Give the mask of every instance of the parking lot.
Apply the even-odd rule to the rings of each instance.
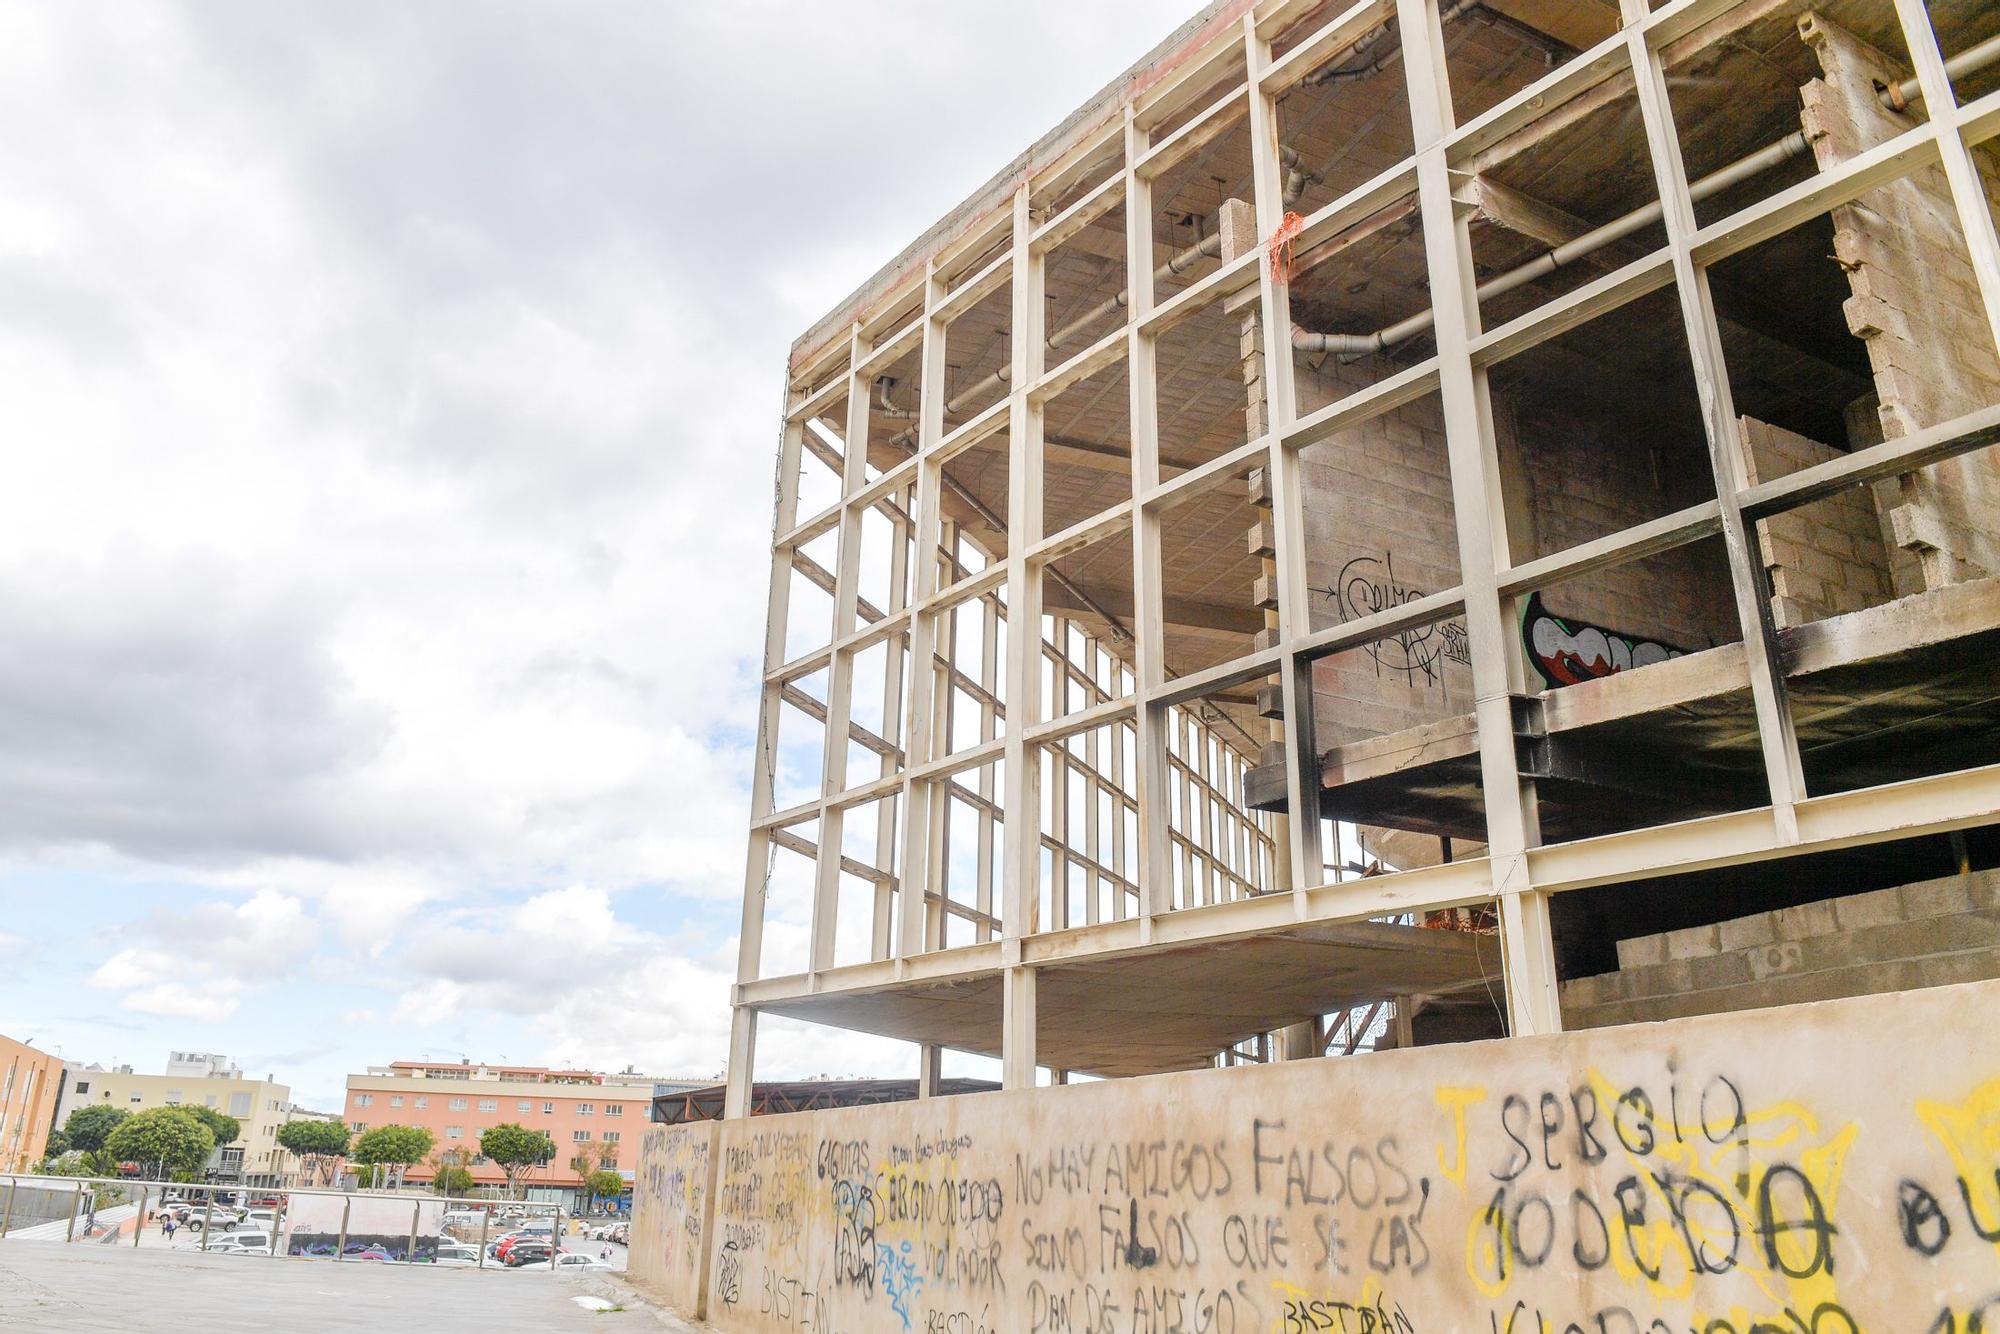
[[[527,1274],[501,1270],[205,1255],[189,1247],[26,1240],[0,1241],[0,1329],[58,1331],[62,1334],[188,1327],[214,1332],[297,1330],[313,1334],[474,1326],[486,1334],[579,1330],[689,1330],[636,1298],[616,1274]]]
[[[149,1217],[139,1222],[136,1243],[133,1238],[134,1210],[125,1205],[101,1211],[96,1217],[103,1232],[129,1247],[200,1253],[204,1250],[199,1210],[189,1219],[185,1214],[170,1236],[165,1226],[166,1218],[149,1209]],[[560,1248],[571,1256],[589,1258],[591,1268],[623,1273],[628,1261],[624,1244],[588,1233],[604,1230],[605,1219],[592,1219],[585,1222],[567,1222]],[[464,1245],[454,1245],[441,1239],[439,1267],[478,1267],[478,1229],[467,1226],[460,1229]],[[545,1263],[518,1270],[507,1265],[502,1257],[490,1253],[512,1225],[497,1219],[488,1227],[488,1255],[483,1267],[527,1275],[548,1270]],[[252,1224],[234,1227],[222,1220],[231,1218],[228,1210],[211,1218],[214,1228],[208,1250],[233,1250]],[[347,1247],[342,1263],[395,1263],[401,1260],[401,1250],[392,1255],[376,1246],[354,1242]],[[66,1226],[59,1222],[19,1235],[61,1239]],[[272,1258],[267,1250],[261,1247],[245,1259]]]

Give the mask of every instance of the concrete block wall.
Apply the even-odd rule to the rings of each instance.
[[[1714,497],[1709,464],[1701,441],[1651,433],[1643,414],[1626,414],[1609,420],[1540,397],[1530,402],[1499,392],[1493,406],[1503,472],[1511,472],[1520,496],[1510,520],[1514,547],[1520,558],[1565,550],[1606,534]],[[1626,564],[1568,581],[1544,592],[1551,613],[1694,651],[1739,639],[1724,556],[1717,542],[1687,545],[1645,561]]]
[[[1802,904],[1794,907],[1618,942],[1619,971],[1562,983],[1565,1025],[1582,1029],[1919,988],[2000,977],[2000,871],[1983,871]]]
[[[1894,597],[1880,516],[1873,491],[1855,488],[1763,521],[1758,526],[1760,550],[1771,581],[1775,622],[1783,628],[1882,604]],[[1738,422],[1747,478],[1754,485],[1839,457],[1840,451],[1797,433],[1744,416]]]
[[[1592,1032],[1571,1033],[736,1120],[716,1126],[700,1251],[708,1283],[697,1307],[679,1290],[656,1289],[667,1303],[724,1331],[971,1334],[1102,1330],[1234,1334],[1262,1331],[1805,1331],[1970,1330],[1991,1319],[1995,1249],[1982,1236],[1999,1216],[2000,982]],[[636,1189],[632,1273],[643,1283],[660,1268],[645,1247],[677,1231],[686,1195],[669,1200],[643,1175]]]
[[[1456,530],[1441,406],[1427,399],[1303,449],[1304,523],[1316,629],[1455,584],[1459,575]],[[1513,466],[1509,497],[1521,556],[1560,550],[1700,500],[1709,494],[1706,469],[1656,468],[1643,438],[1635,440],[1633,424],[1603,422],[1535,401],[1530,425],[1519,423],[1519,406],[1501,394],[1494,405],[1500,455]],[[1472,709],[1471,680],[1461,625],[1453,624],[1319,662],[1314,671],[1320,743],[1331,746],[1430,722]],[[1694,546],[1564,583],[1545,595],[1556,614],[1693,650],[1738,638],[1726,569],[1717,553]],[[1372,382],[1378,373],[1330,360],[1321,368],[1299,367],[1301,412],[1309,412]]]
[[[1833,211],[1835,257],[1847,272],[1852,295],[1844,307],[1850,330],[1866,344],[1877,391],[1882,438],[1893,440],[2000,401],[2000,365],[1945,176],[1940,168],[1926,168]],[[2000,573],[2000,460],[1990,448],[1900,478],[1896,505],[1887,512],[1887,542],[1898,552],[1892,568],[1898,595]],[[1837,164],[1895,137],[1914,124],[1912,116],[1883,108],[1875,91],[1910,75],[1904,64],[1817,15],[1807,15],[1799,29],[1819,60],[1823,76],[1802,89],[1802,124],[1821,167]],[[1990,144],[1975,151],[1982,161],[1990,206],[2000,202],[2000,176]]]

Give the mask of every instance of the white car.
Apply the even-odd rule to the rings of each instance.
[[[556,1256],[554,1261],[538,1261],[516,1266],[520,1270],[549,1270],[552,1264],[567,1272],[612,1272],[616,1268],[588,1254],[565,1252]]]
[[[445,1243],[437,1247],[435,1263],[442,1266],[476,1266],[479,1261],[479,1251],[473,1246]]]
[[[230,1223],[222,1223],[222,1227],[232,1229],[248,1229],[267,1232],[275,1231],[277,1220],[275,1212],[265,1209],[248,1211],[240,1220]]]
[[[265,1231],[245,1228],[226,1235],[218,1235],[210,1241],[207,1249],[210,1254],[251,1254],[268,1255],[272,1253],[273,1242],[272,1233]]]

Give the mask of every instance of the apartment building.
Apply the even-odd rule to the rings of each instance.
[[[231,1143],[218,1146],[207,1171],[212,1179],[262,1186],[280,1185],[289,1155],[276,1143],[277,1128],[290,1118],[291,1090],[270,1076],[263,1080],[245,1077],[241,1069],[219,1054],[174,1051],[161,1074],[140,1074],[129,1064],[110,1067],[70,1063],[54,1119],[59,1125],[81,1106],[104,1104],[134,1112],[165,1106],[204,1106],[237,1119],[242,1133]]]
[[[431,1130],[437,1143],[433,1161],[415,1165],[406,1176],[408,1182],[430,1182],[445,1154],[457,1151],[479,1187],[504,1185],[506,1172],[478,1151],[482,1131],[511,1121],[549,1134],[557,1149],[552,1163],[526,1176],[531,1197],[546,1198],[569,1194],[579,1183],[569,1160],[586,1150],[595,1162],[632,1180],[639,1132],[648,1122],[656,1080],[633,1072],[617,1074],[527,1066],[399,1061],[348,1077],[345,1118],[356,1135],[383,1125],[417,1126]]]
[[[62,1081],[62,1063],[60,1057],[41,1051],[28,1044],[0,1035],[0,1172],[25,1171],[39,1162],[44,1155],[48,1134],[54,1122],[53,1114]]]

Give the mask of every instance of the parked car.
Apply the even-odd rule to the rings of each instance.
[[[495,1258],[505,1261],[514,1246],[527,1242],[544,1245],[549,1244],[546,1234],[536,1236],[519,1232],[511,1232],[499,1240],[494,1249]]]
[[[218,1236],[212,1239],[207,1249],[212,1254],[270,1254],[274,1243],[272,1233],[262,1230],[242,1229],[228,1235]]]
[[[546,1242],[526,1240],[522,1240],[509,1247],[503,1257],[503,1263],[510,1268],[518,1268],[540,1261],[548,1261],[557,1251]]]
[[[518,1269],[547,1271],[552,1267],[568,1272],[611,1272],[616,1268],[588,1254],[564,1251],[554,1257],[553,1261],[546,1259],[531,1260],[513,1267]]]
[[[613,1226],[609,1239],[615,1244],[625,1246],[629,1245],[629,1222],[620,1222]]]
[[[449,1243],[444,1243],[437,1246],[435,1262],[442,1266],[476,1266],[479,1262],[479,1252],[475,1247]]]

